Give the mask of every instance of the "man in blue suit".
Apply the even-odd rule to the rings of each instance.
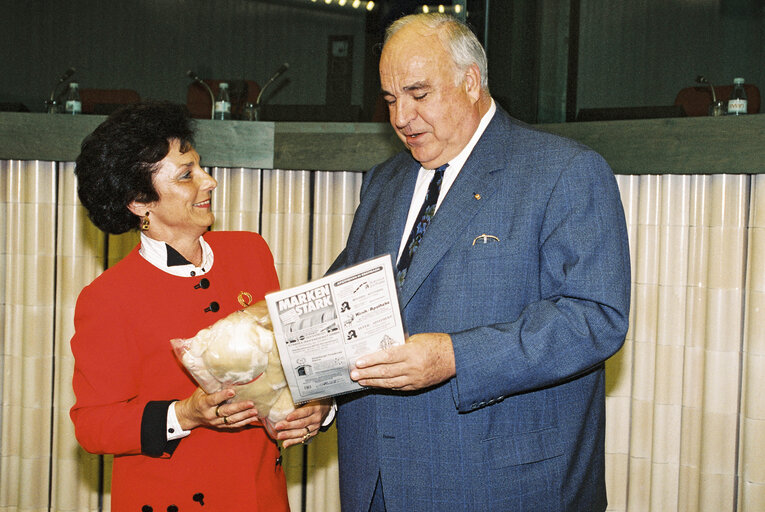
[[[488,91],[485,52],[473,34],[463,24],[443,15],[414,15],[397,20],[388,30],[380,62],[381,83],[393,127],[408,149],[370,170],[364,177],[360,201],[345,249],[333,265],[333,270],[382,254],[390,254],[398,268],[401,307],[409,337],[405,344],[359,358],[351,377],[370,389],[339,398],[337,417],[342,510],[346,512],[499,511],[601,511],[606,509],[604,466],[605,406],[604,362],[621,347],[628,327],[630,269],[628,243],[622,205],[612,170],[598,154],[576,142],[536,130],[513,119],[495,105]]]

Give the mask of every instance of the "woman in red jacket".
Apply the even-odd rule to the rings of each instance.
[[[208,232],[214,218],[211,208],[211,193],[217,182],[201,168],[197,152],[193,149],[191,122],[183,106],[166,103],[143,103],[117,111],[84,140],[76,165],[79,197],[94,224],[104,231],[115,234],[141,229],[141,244],[81,291],[75,311],[75,333],[71,343],[75,361],[73,385],[77,401],[70,411],[78,441],[89,453],[114,454],[111,501],[113,511],[289,511],[279,449],[259,422],[252,402],[224,403],[235,394],[230,389],[208,394],[198,387],[173,354],[170,339],[192,337],[197,331],[241,308],[238,298],[245,291],[256,301],[279,286],[270,249],[258,234],[242,232]],[[315,402],[298,409],[275,427],[284,446],[304,442],[319,430],[331,409],[327,402]]]

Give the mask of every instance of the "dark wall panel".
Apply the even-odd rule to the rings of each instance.
[[[56,79],[71,65],[77,69],[74,79],[84,88],[128,88],[137,90],[142,97],[185,102],[189,80],[185,72],[191,68],[202,78],[248,79],[263,84],[283,62],[290,62],[290,70],[270,89],[269,102],[275,104],[322,105],[325,99],[328,36],[349,35],[359,48],[353,54],[351,103],[361,104],[363,92],[363,63],[366,15],[362,11],[334,8],[304,7],[295,3],[260,2],[253,0],[130,0],[117,2],[94,0],[26,0],[22,2],[2,0],[0,22],[0,103],[22,102],[32,111],[42,111]]]

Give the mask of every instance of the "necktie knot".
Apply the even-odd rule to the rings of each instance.
[[[423,236],[435,213],[436,207],[445,170],[449,164],[444,164],[436,169],[430,183],[424,200],[397,264],[398,276],[397,274],[399,284],[403,284],[411,260],[418,247]]]

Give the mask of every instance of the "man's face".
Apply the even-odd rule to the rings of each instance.
[[[480,121],[478,102],[480,91],[480,74],[474,65],[465,72],[458,72],[436,33],[421,24],[415,23],[402,28],[390,38],[383,49],[379,66],[382,91],[389,108],[390,122],[399,137],[423,167],[432,169],[446,163],[459,154],[469,141]]]

